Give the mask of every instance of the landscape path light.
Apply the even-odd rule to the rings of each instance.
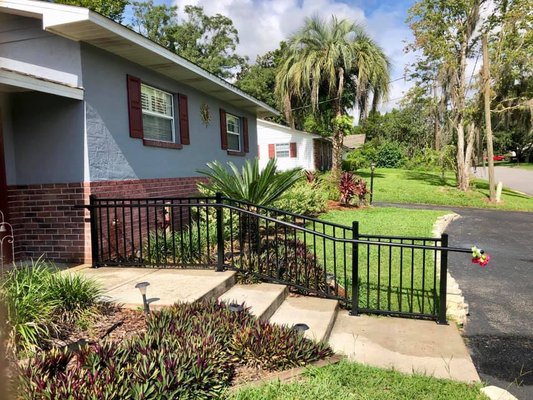
[[[372,205],[373,199],[373,190],[374,174],[376,163],[374,162],[373,161],[370,165],[371,170],[371,174],[370,191],[370,205]]]
[[[145,314],[149,314],[150,310],[149,309],[149,304],[146,297],[147,287],[151,284],[148,282],[140,282],[135,285],[135,288],[139,289],[140,292],[142,296],[144,309]]]

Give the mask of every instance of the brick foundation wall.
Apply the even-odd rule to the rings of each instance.
[[[186,178],[172,178],[98,182],[9,186],[8,191],[8,198],[11,222],[15,233],[15,255],[17,260],[33,258],[37,258],[44,254],[45,258],[56,262],[75,263],[91,262],[89,213],[82,209],[75,209],[74,205],[88,204],[90,193],[100,197],[118,198],[145,197],[187,197],[197,193],[197,182],[207,179],[199,177],[188,177]]]

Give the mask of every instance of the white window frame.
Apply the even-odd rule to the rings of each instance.
[[[176,136],[175,127],[175,114],[174,95],[171,93],[152,86],[146,84],[141,82],[141,99],[142,97],[142,92],[143,88],[145,88],[166,94],[170,97],[170,108],[171,116],[149,110],[145,110],[142,106],[142,100],[141,103],[142,115],[149,115],[164,119],[171,120],[171,133],[172,137],[170,141],[160,139],[156,139],[148,137],[145,137],[145,139],[158,141],[168,143],[175,143]],[[146,135],[146,131],[147,130],[143,129],[144,133],[142,134]]]
[[[290,158],[290,143],[276,143],[275,146],[275,158]],[[286,145],[286,149],[284,148],[280,149],[277,147],[283,147],[281,146],[285,147]],[[279,155],[278,153],[282,153],[284,155]],[[285,154],[286,152],[286,156]]]
[[[226,116],[226,126],[227,138],[228,150],[240,152],[241,150],[241,146],[242,126],[242,122],[241,118],[232,114],[227,113]],[[229,135],[233,135],[238,137],[238,142],[239,146],[238,149],[234,149],[230,147]],[[235,120],[238,124],[239,132],[235,132],[230,130],[229,127],[230,123],[229,125],[230,120]]]

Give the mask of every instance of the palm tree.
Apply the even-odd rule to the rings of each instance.
[[[318,17],[307,19],[304,26],[289,39],[286,57],[280,68],[276,77],[276,94],[285,113],[288,122],[294,127],[293,116],[291,110],[295,102],[304,102],[310,100],[314,113],[318,111],[320,100],[326,98],[331,105],[335,118],[340,117],[350,108],[360,106],[363,113],[367,112],[366,108],[372,97],[372,109],[376,108],[380,101],[388,96],[390,62],[383,51],[372,39],[367,36],[361,26],[345,19],[340,20],[333,16],[328,24]],[[333,162],[332,171],[335,177],[339,175],[341,167],[341,153],[343,142],[343,133],[339,128],[333,131]]]

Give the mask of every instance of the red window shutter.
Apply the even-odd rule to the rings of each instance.
[[[292,158],[296,158],[297,156],[297,143],[293,142],[291,142],[290,145],[290,157]]]
[[[179,114],[180,143],[183,145],[189,145],[190,143],[189,129],[188,112],[188,100],[187,96],[182,94],[178,94]]]
[[[220,109],[220,125],[221,143],[221,147],[223,150],[227,150],[228,146],[227,134],[226,117],[226,112],[222,109]]]
[[[274,159],[275,157],[275,144],[269,144],[268,147],[269,159]]]
[[[258,144],[257,149],[257,158],[260,158],[260,147]]]
[[[243,117],[242,119],[243,127],[243,151],[246,153],[250,152],[249,151],[249,145],[248,126],[248,122],[247,118]]]
[[[143,138],[142,106],[141,103],[141,79],[128,75],[127,76],[127,83],[128,105],[129,119],[130,137],[135,138]]]

